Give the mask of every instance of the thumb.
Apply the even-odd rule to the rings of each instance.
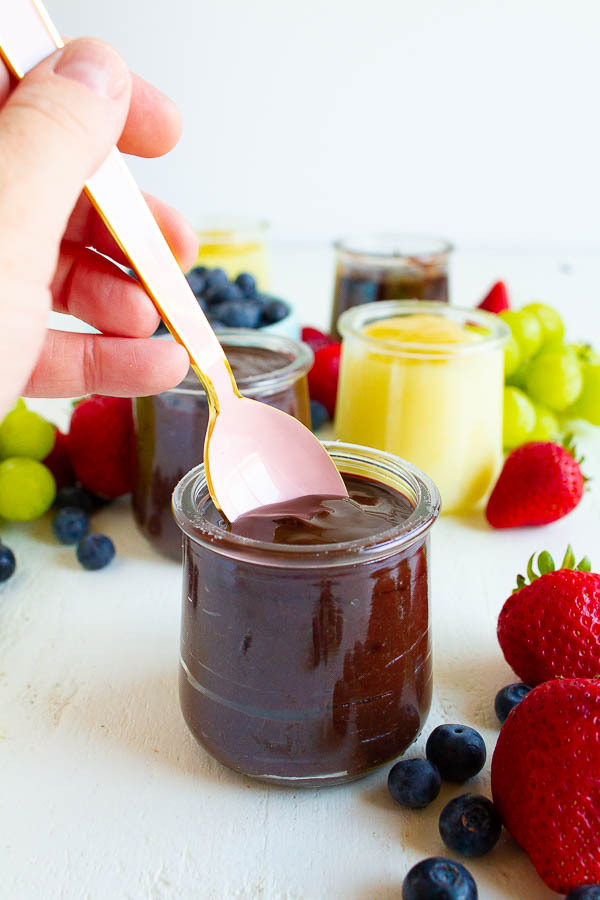
[[[0,217],[4,246],[0,254],[14,266],[26,264],[29,277],[39,275],[46,281],[52,276],[60,241],[72,210],[85,182],[101,164],[121,135],[127,116],[131,92],[131,79],[128,67],[116,51],[103,41],[79,38],[40,63],[17,85],[0,114]],[[32,264],[41,269],[32,273]]]

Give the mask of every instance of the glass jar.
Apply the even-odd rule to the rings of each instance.
[[[365,305],[348,311],[338,321],[343,340],[334,435],[341,440],[365,444],[402,456],[428,473],[440,490],[443,513],[467,511],[483,500],[494,482],[502,461],[502,438],[504,359],[503,347],[509,332],[504,322],[497,316],[481,311],[419,301],[390,302]],[[430,327],[433,316],[446,321],[454,341],[436,343],[414,340],[399,340],[368,335],[367,329],[395,318],[414,317],[415,329]],[[459,342],[463,329],[465,342]]]
[[[172,491],[183,475],[202,460],[205,437],[209,414],[206,393],[192,370],[178,387],[157,395],[135,399],[133,404],[136,454],[136,473],[132,498],[134,517],[139,528],[157,550],[176,560],[181,560],[181,534],[173,519],[171,508]],[[282,336],[249,330],[224,330],[218,334],[230,361],[241,394],[283,410],[310,427],[310,410],[306,375],[312,365],[313,356],[309,346]]]
[[[336,252],[336,277],[331,332],[337,336],[338,319],[348,308],[379,300],[421,299],[448,303],[448,258],[453,246],[446,241],[435,238],[390,233],[354,235],[340,240],[334,244]]]
[[[196,229],[199,242],[197,263],[212,268],[222,268],[233,281],[241,272],[250,272],[255,278],[260,292],[268,291],[270,284],[268,251],[266,242],[269,227],[268,222],[241,217],[211,216],[202,220]]]
[[[382,452],[346,444],[325,444],[340,472],[397,490],[411,511],[402,522],[368,538],[324,545],[285,545],[259,541],[232,534],[217,524],[202,465],[188,473],[177,486],[173,499],[174,516],[184,535],[184,571],[180,682],[180,700],[185,720],[198,742],[221,763],[248,776],[284,784],[314,786],[333,784],[358,778],[400,756],[420,733],[430,708],[432,682],[429,622],[429,531],[439,512],[439,493],[429,478],[408,463]]]

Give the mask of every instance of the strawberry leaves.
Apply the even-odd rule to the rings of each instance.
[[[517,586],[513,589],[513,593],[516,593],[529,583],[532,583],[543,575],[557,571],[553,557],[548,551],[543,551],[538,554],[537,562],[538,572],[534,569],[535,552],[530,558],[527,565],[527,578],[519,573],[516,580]],[[591,563],[588,557],[584,556],[579,563],[576,563],[576,559],[571,545],[568,546],[559,569],[560,570],[574,570],[584,572],[591,572]]]

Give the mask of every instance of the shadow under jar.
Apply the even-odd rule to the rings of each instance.
[[[331,328],[332,334],[338,336],[337,325],[339,317],[349,308],[374,301],[412,299],[448,302],[448,257],[453,248],[451,244],[441,239],[390,233],[355,235],[341,239],[334,244],[336,252],[336,277]]]
[[[314,543],[285,516],[270,543],[234,534],[210,500],[202,465],[188,473],[177,486],[173,499],[174,514],[183,533],[184,563],[180,682],[180,701],[185,720],[198,742],[215,758],[232,769],[258,779],[297,786],[329,785],[356,779],[400,756],[420,733],[430,708],[432,683],[429,620],[429,531],[439,512],[439,495],[433,483],[414,466],[383,452],[347,444],[325,444],[344,479],[361,521],[362,512],[380,520],[370,533],[344,540],[355,528],[329,529],[327,542]],[[302,543],[286,542],[285,535],[294,534]]]
[[[134,517],[139,528],[157,550],[176,560],[181,560],[181,533],[173,518],[171,501],[173,490],[185,473],[201,462],[209,416],[206,393],[192,370],[178,387],[158,395],[134,399],[134,415],[136,454],[136,474],[132,499]],[[310,410],[306,375],[313,362],[312,351],[305,345],[282,336],[247,330],[222,330],[219,336],[242,394],[282,410],[310,427]]]

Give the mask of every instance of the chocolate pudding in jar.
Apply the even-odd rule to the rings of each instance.
[[[184,535],[184,570],[180,681],[180,700],[184,717],[195,738],[212,756],[235,771],[263,780],[298,786],[328,785],[356,779],[400,756],[419,734],[429,711],[432,684],[429,621],[429,531],[439,512],[439,495],[433,483],[415,467],[385,452],[335,442],[326,446],[348,485],[349,499],[307,498],[286,508],[267,508],[229,524],[212,505],[202,465],[187,474],[177,486],[172,500],[176,520]]]
[[[136,450],[136,473],[132,502],[134,517],[139,528],[157,550],[176,560],[181,560],[181,532],[173,518],[171,503],[173,490],[185,473],[202,462],[205,437],[209,415],[206,393],[192,370],[178,387],[158,395],[134,399],[134,414]],[[312,364],[313,354],[306,345],[281,336],[248,330],[224,330],[218,334],[242,394],[282,410],[310,427],[310,410],[306,375]]]
[[[395,300],[412,299],[448,302],[448,258],[453,246],[440,239],[398,234],[371,234],[347,237],[336,242],[336,278],[332,317],[331,332],[337,336],[337,323],[340,316],[349,308],[380,300]]]

